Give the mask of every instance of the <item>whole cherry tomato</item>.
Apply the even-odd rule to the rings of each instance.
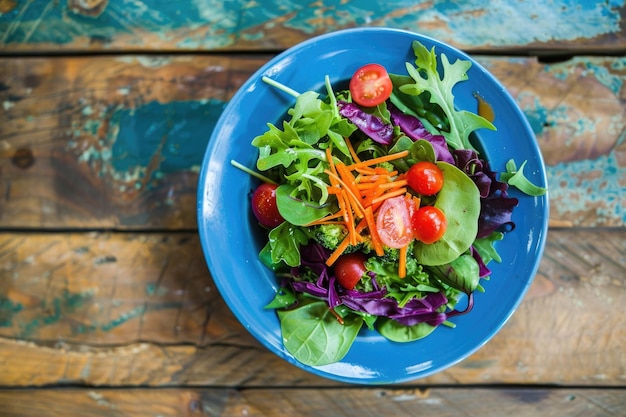
[[[445,233],[447,226],[447,220],[443,211],[436,207],[432,206],[425,206],[418,209],[414,214],[412,218],[412,227],[415,238],[424,243],[429,244],[433,243],[440,239]]]
[[[255,190],[252,196],[252,210],[259,223],[263,226],[269,228],[273,228],[281,224],[284,220],[278,209],[276,199],[276,193],[277,185],[268,183],[261,183]]]
[[[386,69],[382,66],[378,64],[367,64],[358,69],[351,78],[349,85],[349,89],[353,100],[358,104],[365,107],[373,107],[382,103],[390,97],[393,87],[392,82]]]
[[[444,179],[441,169],[434,163],[426,161],[422,161],[415,164],[408,170],[406,178],[409,186],[418,193],[425,196],[430,196],[439,192],[442,188]]]
[[[334,266],[335,276],[339,284],[343,287],[349,290],[353,289],[362,277],[367,271],[365,267],[366,256],[360,252],[355,252],[347,254],[341,255],[335,262]]]

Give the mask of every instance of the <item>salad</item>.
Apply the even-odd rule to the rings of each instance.
[[[501,174],[492,171],[473,143],[473,132],[479,129],[496,129],[491,121],[475,113],[454,108],[453,86],[466,79],[471,62],[460,60],[450,63],[448,58],[414,40],[415,63],[406,63],[407,74],[388,74],[382,62],[359,67],[346,85],[331,85],[327,75],[324,95],[314,91],[300,93],[265,76],[264,81],[296,99],[280,127],[268,122],[268,130],[251,140],[259,152],[255,171],[232,160],[232,164],[262,180],[251,196],[251,208],[260,226],[267,230],[267,240],[258,257],[276,274],[279,285],[275,296],[266,307],[277,311],[285,347],[299,362],[316,367],[342,360],[362,328],[374,330],[393,342],[409,342],[424,338],[440,326],[455,327],[450,318],[472,311],[474,291],[484,291],[481,282],[490,278],[489,261],[501,261],[495,244],[515,227],[511,214],[519,201],[506,192],[511,185],[530,195],[542,195],[546,190],[531,183],[524,175],[525,160],[518,168],[512,159]]]

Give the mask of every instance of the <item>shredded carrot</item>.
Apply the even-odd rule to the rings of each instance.
[[[406,277],[406,262],[408,246],[407,244],[399,249],[399,262],[398,275],[401,279]]]
[[[358,168],[358,167],[353,170],[357,172],[358,173],[364,175],[376,175],[377,173],[374,169],[367,167],[362,167]]]
[[[396,197],[404,194],[408,191],[407,190],[406,188],[401,188],[396,190],[388,192],[374,199],[373,199],[371,204],[374,205],[385,200],[389,198]]]
[[[368,166],[372,166],[384,162],[386,162],[405,157],[409,154],[408,150],[403,151],[391,154],[385,155],[375,158],[357,163],[347,166],[351,170]]]
[[[331,172],[332,172],[336,175],[337,173],[333,159],[332,154],[332,152],[330,148],[326,148],[325,150],[326,156],[327,159],[330,167]]]
[[[350,237],[346,236],[339,245],[333,252],[326,261],[326,265],[329,266],[333,265],[334,263],[350,244]]]
[[[344,137],[346,143],[349,151],[355,163],[361,163],[361,161],[358,156],[354,149],[349,137]]]
[[[402,158],[408,155],[408,150],[363,161],[359,159],[350,140],[346,137],[346,142],[354,163],[349,166],[332,159],[332,152],[328,147],[325,151],[329,166],[324,172],[328,175],[330,184],[328,188],[328,193],[336,196],[339,211],[312,223],[310,225],[333,224],[342,224],[347,229],[347,234],[325,263],[330,266],[343,254],[348,246],[355,245],[364,240],[364,233],[369,234],[374,251],[379,257],[384,255],[383,244],[376,228],[375,215],[380,206],[386,199],[407,194],[407,198],[413,198],[407,191],[407,182],[403,175],[398,175],[397,171],[390,171],[376,164]],[[399,272],[406,269],[406,248]]]

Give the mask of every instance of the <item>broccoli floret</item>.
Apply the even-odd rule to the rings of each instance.
[[[313,238],[321,245],[330,250],[335,250],[348,234],[348,231],[346,227],[340,224],[325,224],[316,226],[313,228],[312,233]],[[374,251],[370,237],[364,234],[362,242],[357,243],[357,245],[350,245],[345,249],[344,253],[350,253],[360,251],[366,254]]]
[[[385,262],[390,263],[395,263],[399,261],[399,256],[400,250],[398,249],[388,247],[384,245],[384,255],[380,259]],[[407,260],[413,257],[413,247],[414,241],[411,241],[407,249]]]
[[[332,250],[336,249],[348,233],[347,229],[343,225],[337,224],[325,224],[316,226],[313,230],[313,236],[316,241],[327,249]]]
[[[394,171],[396,169],[394,165],[390,162],[386,161],[379,163],[376,165],[385,169],[390,172]]]

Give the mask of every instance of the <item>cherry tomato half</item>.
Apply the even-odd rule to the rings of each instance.
[[[391,80],[386,69],[382,66],[378,64],[367,64],[358,69],[351,78],[349,85],[349,89],[353,100],[358,104],[365,107],[373,107],[382,103],[390,97],[393,88]]]
[[[447,220],[445,214],[439,208],[432,206],[425,206],[418,209],[414,214],[412,218],[412,227],[415,238],[427,244],[433,243],[440,239],[445,233],[447,225]]]
[[[280,214],[277,206],[276,197],[276,193],[277,185],[267,183],[263,183],[256,188],[252,196],[252,210],[259,223],[263,226],[269,228],[273,228],[281,224],[284,220]]]
[[[433,195],[439,192],[442,188],[444,179],[442,171],[436,164],[426,161],[415,163],[407,172],[406,177],[408,184],[413,190],[422,195],[429,196]]]
[[[376,225],[376,229],[382,243],[391,248],[401,248],[407,245],[414,237],[411,222],[411,215],[415,210],[413,199],[407,199],[403,196],[386,199],[377,211]]]
[[[366,256],[360,252],[351,253],[342,255],[335,261],[334,268],[335,276],[339,284],[343,287],[349,290],[353,289],[362,277],[367,271],[365,267]]]

